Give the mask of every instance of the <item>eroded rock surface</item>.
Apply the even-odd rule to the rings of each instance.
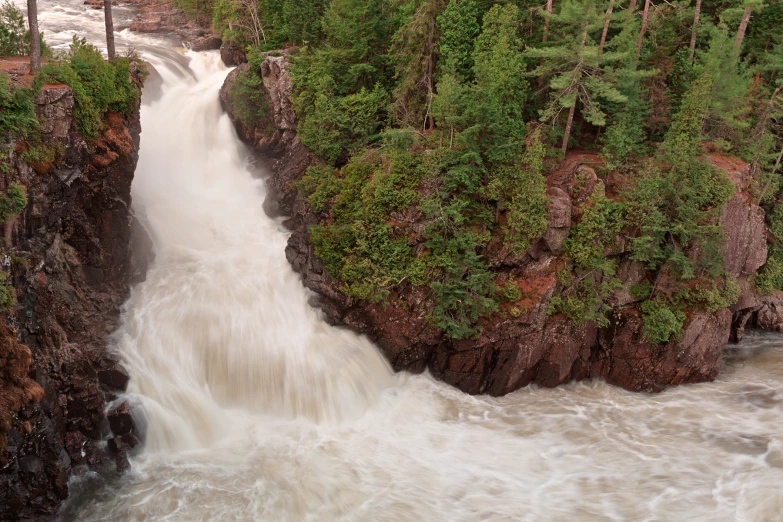
[[[128,434],[113,434],[105,416],[106,408],[127,385],[128,377],[115,357],[107,351],[109,334],[116,329],[120,306],[127,297],[130,281],[142,278],[149,258],[150,244],[145,232],[132,220],[130,189],[138,156],[140,129],[138,108],[128,119],[109,112],[101,136],[88,144],[73,128],[73,93],[66,86],[46,86],[35,101],[44,135],[63,146],[64,156],[58,163],[28,166],[18,158],[27,145],[17,140],[1,188],[14,181],[27,187],[28,205],[21,213],[5,223],[6,250],[13,260],[10,267],[18,302],[4,318],[16,331],[0,325],[0,450],[3,461],[0,471],[0,520],[49,520],[55,516],[62,500],[68,496],[68,477],[84,468],[109,473],[127,469],[128,442],[109,444],[114,438]]]

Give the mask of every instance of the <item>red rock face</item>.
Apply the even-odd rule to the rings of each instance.
[[[91,149],[73,129],[73,96],[68,87],[56,87],[44,90],[36,100],[38,114],[48,139],[60,141],[66,154],[60,162],[38,173],[12,155],[7,178],[27,186],[29,206],[12,222],[6,224],[6,246],[15,255],[25,259],[26,263],[12,269],[13,283],[18,292],[18,302],[6,319],[17,327],[23,344],[16,343],[16,334],[0,326],[0,410],[13,413],[11,422],[0,425],[0,441],[8,462],[0,471],[0,520],[52,518],[68,492],[67,482],[72,471],[82,465],[95,470],[121,470],[127,467],[128,436],[107,450],[104,440],[112,434],[105,429],[107,406],[127,384],[127,375],[107,349],[109,333],[113,331],[132,279],[143,276],[150,242],[141,228],[134,227],[130,209],[130,189],[138,154],[140,127],[138,112],[126,119],[114,114],[106,114],[104,132]]]
[[[347,326],[374,339],[396,370],[421,371],[428,367],[434,376],[468,393],[502,395],[533,382],[548,387],[579,379],[599,378],[634,391],[659,391],[667,386],[714,379],[720,368],[723,349],[733,332],[735,338],[751,323],[783,332],[783,302],[758,297],[753,291],[752,278],[768,257],[763,210],[747,195],[748,165],[734,158],[712,155],[711,162],[728,173],[738,190],[726,206],[720,220],[726,235],[726,263],[729,274],[736,279],[744,294],[731,310],[691,313],[680,338],[664,346],[648,342],[641,334],[642,321],[630,288],[649,276],[642,264],[631,260],[623,245],[608,254],[615,257],[622,286],[607,299],[614,310],[609,327],[599,330],[591,323],[578,325],[561,315],[548,315],[551,298],[562,290],[555,273],[566,265],[562,247],[572,225],[581,218],[581,207],[596,190],[615,198],[628,181],[617,172],[601,181],[592,168],[602,161],[593,153],[569,153],[560,169],[548,175],[549,214],[547,232],[524,254],[512,254],[497,235],[487,245],[486,256],[499,281],[517,280],[522,296],[517,302],[501,304],[501,312],[482,321],[483,330],[476,339],[456,340],[445,338],[427,319],[434,305],[426,288],[401,287],[386,304],[373,304],[354,300],[340,291],[340,283],[331,278],[313,250],[307,227],[323,219],[311,211],[290,186],[313,160],[295,136],[295,117],[290,110],[290,83],[284,57],[267,59],[261,69],[275,130],[237,128],[245,140],[253,144],[272,165],[272,174],[267,183],[282,212],[291,216],[286,223],[292,231],[286,251],[287,259],[302,276],[304,284],[320,296],[313,301],[332,323]],[[418,216],[395,216],[391,225],[416,229]],[[233,72],[220,94],[226,109],[233,113],[227,90],[237,72]],[[662,273],[657,285],[667,285],[668,274]]]

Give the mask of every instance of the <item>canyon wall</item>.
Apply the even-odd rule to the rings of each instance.
[[[259,72],[263,83],[268,114],[264,125],[249,128],[243,124],[231,100],[231,87],[248,65],[241,65],[228,76],[220,96],[242,139],[253,146],[270,168],[267,207],[290,217],[285,222],[292,232],[285,254],[291,264],[302,275],[305,286],[318,293],[314,301],[332,324],[345,326],[369,336],[380,347],[395,369],[420,372],[428,367],[434,376],[468,393],[505,394],[533,382],[545,387],[595,377],[634,391],[659,391],[667,386],[715,379],[721,367],[723,350],[730,339],[738,340],[748,325],[780,331],[783,326],[783,297],[756,295],[752,278],[767,260],[767,235],[763,210],[749,197],[749,166],[738,159],[711,154],[708,160],[727,173],[737,190],[719,217],[725,236],[726,267],[729,275],[738,283],[741,295],[735,306],[714,311],[689,310],[682,334],[667,344],[652,343],[643,338],[639,299],[632,297],[630,288],[648,276],[643,265],[633,260],[621,240],[619,249],[604,253],[617,261],[622,287],[611,293],[609,325],[599,329],[591,322],[577,324],[560,314],[550,314],[550,302],[564,288],[556,275],[567,263],[562,246],[591,195],[598,191],[610,195],[617,192],[626,180],[616,173],[600,180],[594,169],[601,161],[595,154],[570,153],[558,170],[548,175],[549,216],[547,232],[523,255],[513,255],[495,235],[484,252],[499,284],[517,281],[520,299],[501,305],[501,311],[483,319],[481,333],[474,339],[453,340],[445,336],[427,320],[435,304],[426,287],[403,284],[380,304],[354,299],[341,291],[341,283],[329,276],[323,262],[315,254],[308,227],[325,221],[326,216],[312,210],[292,185],[316,159],[296,137],[296,117],[292,107],[288,56],[280,52],[267,54]],[[421,227],[420,217],[399,212],[393,225],[411,231]],[[673,277],[662,270],[651,284],[664,288]]]
[[[63,153],[59,162],[26,162],[20,157],[29,146],[22,139],[12,139],[0,181],[2,190],[14,183],[26,186],[28,203],[22,212],[6,221],[2,262],[16,290],[16,301],[0,325],[0,519],[51,520],[68,494],[68,479],[73,473],[87,469],[112,474],[128,468],[127,452],[140,441],[126,405],[112,404],[128,383],[128,375],[107,348],[132,281],[143,278],[151,247],[148,236],[132,217],[130,189],[138,157],[140,133],[139,106],[129,117],[107,112],[101,135],[95,140],[85,140],[74,128],[74,93],[65,85],[46,85],[34,101],[45,143],[60,146]],[[132,63],[131,72],[140,90],[142,72]]]

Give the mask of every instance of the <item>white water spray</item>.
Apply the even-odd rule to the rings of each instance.
[[[377,401],[378,393],[392,381],[386,361],[369,341],[347,331],[327,326],[307,303],[308,295],[283,255],[288,234],[263,212],[264,182],[251,176],[227,116],[222,113],[216,94],[228,73],[217,53],[192,55],[191,75],[177,74],[164,63],[155,64],[165,83],[162,97],[142,109],[142,152],[133,186],[134,207],[146,224],[153,241],[156,258],[145,281],[133,291],[118,338],[118,349],[133,377],[129,391],[140,398],[148,417],[150,452],[188,449],[210,444],[233,427],[224,410],[239,407],[248,412],[305,417],[317,421],[353,418]]]

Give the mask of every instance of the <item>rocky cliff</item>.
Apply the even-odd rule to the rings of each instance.
[[[599,180],[595,170],[600,161],[594,154],[570,153],[560,168],[548,176],[549,215],[547,232],[523,255],[512,255],[497,236],[491,240],[485,252],[498,284],[517,283],[519,299],[502,305],[501,311],[483,320],[481,333],[474,339],[450,340],[428,320],[434,305],[427,287],[402,285],[381,304],[354,299],[340,290],[341,284],[329,276],[323,263],[315,254],[308,227],[325,221],[326,216],[312,211],[291,185],[315,159],[295,136],[296,118],[290,103],[291,85],[286,56],[267,55],[259,72],[263,81],[268,112],[264,124],[248,128],[241,123],[231,99],[231,86],[248,65],[231,72],[221,92],[222,103],[234,120],[241,138],[253,145],[271,169],[267,207],[278,206],[292,232],[285,254],[306,285],[318,294],[315,301],[332,323],[346,326],[367,335],[379,345],[395,369],[419,372],[427,368],[437,377],[469,393],[505,394],[531,383],[552,387],[568,381],[597,377],[631,390],[659,391],[666,386],[714,379],[720,369],[723,351],[730,338],[738,339],[749,324],[780,331],[783,326],[783,297],[756,295],[751,279],[767,260],[767,236],[763,210],[748,196],[749,168],[742,161],[713,154],[708,159],[734,182],[736,191],[719,218],[725,234],[726,270],[739,287],[740,298],[734,306],[713,311],[688,310],[682,335],[667,344],[650,343],[643,337],[639,300],[632,295],[631,287],[645,280],[655,288],[669,285],[672,277],[664,271],[652,275],[623,248],[605,253],[617,261],[622,287],[614,291],[608,301],[612,308],[609,325],[599,329],[591,322],[577,324],[560,314],[550,314],[550,303],[564,288],[557,275],[568,262],[561,250],[572,226],[578,222],[591,195],[599,192],[612,195],[626,182],[618,173]],[[413,229],[420,225],[415,214],[394,216],[394,226]]]
[[[126,388],[128,376],[107,349],[110,333],[115,329],[121,304],[126,299],[131,280],[143,277],[149,251],[149,239],[132,219],[130,189],[138,156],[140,129],[138,106],[129,118],[107,112],[99,139],[85,141],[74,127],[74,96],[69,86],[48,84],[34,100],[45,144],[56,145],[63,152],[59,161],[26,163],[22,157],[29,144],[12,138],[0,180],[2,190],[14,183],[26,186],[28,203],[22,212],[7,221],[1,260],[16,291],[16,302],[0,324],[0,520],[31,519],[46,520],[54,517],[62,500],[68,496],[68,477],[84,469],[113,473],[127,468],[126,454],[138,441],[125,406],[113,407],[112,401]],[[135,68],[135,79],[140,88],[140,72]]]

